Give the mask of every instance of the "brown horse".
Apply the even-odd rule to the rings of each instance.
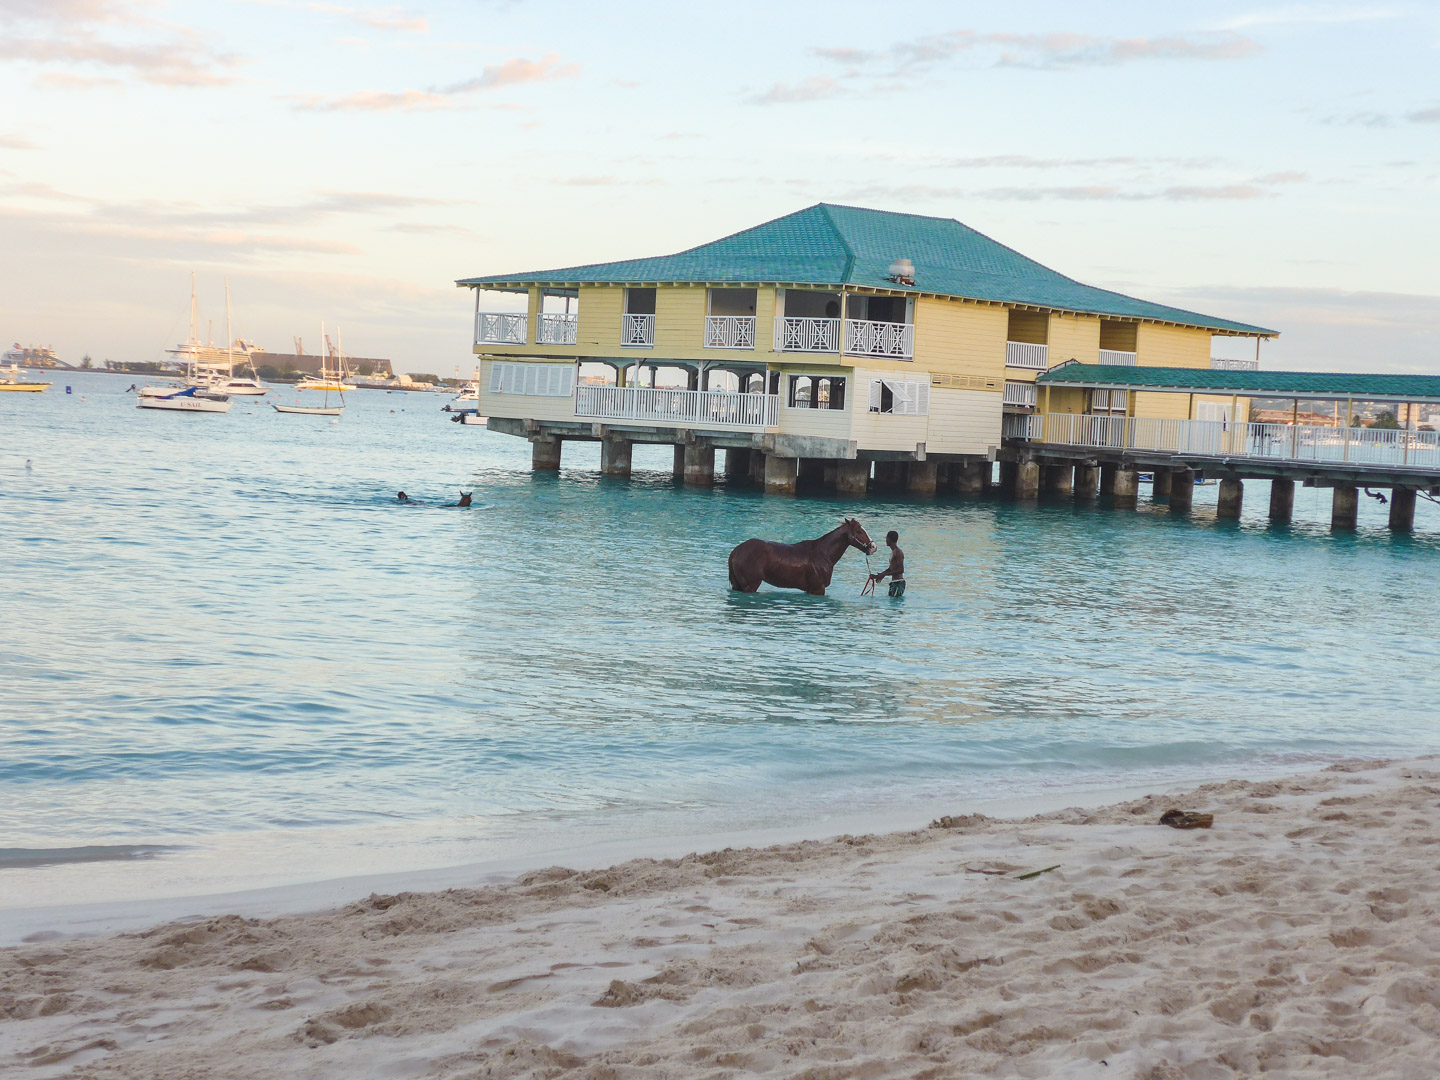
[[[856,519],[845,519],[840,526],[821,537],[794,544],[784,544],[751,538],[734,548],[729,557],[729,579],[732,590],[755,593],[762,581],[783,588],[799,589],[813,595],[823,595],[830,583],[834,566],[850,546],[868,555],[876,551],[877,547]]]

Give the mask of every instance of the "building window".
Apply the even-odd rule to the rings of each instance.
[[[846,378],[840,376],[830,377],[816,377],[801,375],[790,375],[787,402],[790,408],[805,409],[844,410]]]
[[[1128,391],[1122,390],[1092,390],[1091,395],[1091,404],[1090,413],[1096,415],[1125,414],[1128,410]]]
[[[929,382],[897,379],[874,379],[870,381],[868,409],[872,413],[912,416],[928,416],[929,392]]]

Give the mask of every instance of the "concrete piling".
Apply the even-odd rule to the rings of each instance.
[[[1152,499],[1167,498],[1171,495],[1173,482],[1173,474],[1169,470],[1157,467],[1152,472]]]
[[[1350,485],[1338,485],[1333,489],[1331,526],[1333,530],[1353,530],[1357,527],[1358,515],[1358,488]]]
[[[1014,489],[1014,497],[1023,500],[1033,500],[1038,498],[1040,482],[1040,465],[1034,461],[1022,461],[1017,464],[1016,469]]]
[[[631,476],[632,468],[633,445],[630,441],[606,437],[601,442],[601,474],[606,477],[627,478]]]
[[[907,475],[907,490],[913,494],[935,494],[937,489],[938,470],[936,461],[914,461],[908,464]]]
[[[673,448],[673,462],[672,471],[673,477],[676,482],[683,482],[685,474],[685,446],[682,444],[675,444]]]
[[[1042,479],[1043,489],[1047,495],[1067,496],[1072,493],[1074,470],[1073,466],[1066,465],[1049,464],[1043,467]]]
[[[989,462],[972,462],[968,461],[953,466],[954,490],[959,494],[974,496],[983,495],[989,486],[991,467]]]
[[[715,449],[707,444],[692,443],[684,445],[683,464],[683,482],[695,486],[711,486],[714,481],[714,467]]]
[[[1272,524],[1288,524],[1292,521],[1295,493],[1295,480],[1276,478],[1271,481],[1269,512],[1269,519]]]
[[[782,457],[768,453],[764,459],[765,476],[764,481],[766,494],[795,495],[798,476],[798,458]]]
[[[1073,484],[1074,494],[1077,499],[1086,501],[1095,500],[1098,495],[1098,482],[1100,478],[1100,467],[1096,465],[1082,464],[1075,467]]]
[[[1113,484],[1113,505],[1118,508],[1132,508],[1136,506],[1138,501],[1138,470],[1132,466],[1122,466],[1115,469]]]
[[[1217,518],[1236,521],[1240,518],[1243,502],[1243,483],[1239,478],[1225,477],[1220,482],[1217,506]]]
[[[1115,492],[1116,473],[1119,467],[1113,464],[1102,464],[1099,469],[1100,477],[1099,492],[1101,496],[1113,496]]]
[[[1417,498],[1416,489],[1402,486],[1392,488],[1389,513],[1389,528],[1394,532],[1409,532],[1413,530],[1415,510]]]
[[[1193,470],[1181,469],[1173,472],[1171,476],[1171,490],[1169,506],[1172,512],[1180,513],[1189,512],[1193,504],[1195,477]]]
[[[563,440],[555,437],[537,437],[532,439],[532,471],[556,471],[560,470]]]
[[[866,460],[842,460],[837,462],[836,479],[836,490],[838,494],[855,495],[867,494],[870,470],[870,462]]]

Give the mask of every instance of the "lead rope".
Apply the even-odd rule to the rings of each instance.
[[[875,580],[869,554],[867,551],[865,556],[867,567],[867,581],[861,592],[861,596],[874,595],[875,587]]]

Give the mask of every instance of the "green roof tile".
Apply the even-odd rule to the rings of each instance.
[[[1076,282],[954,220],[828,204],[819,204],[673,255],[537,271],[460,279],[457,285],[494,288],[612,283],[791,283],[837,288],[845,285],[894,290],[898,287],[885,276],[895,258],[909,258],[917,270],[913,292],[1171,323],[1240,334],[1274,335],[1277,331],[1142,300]]]
[[[1440,376],[1396,374],[1341,373],[1302,371],[1246,371],[1167,367],[1144,367],[1067,363],[1040,374],[1036,380],[1039,385],[1070,386],[1233,394],[1249,397],[1273,397],[1416,401],[1440,401]]]

